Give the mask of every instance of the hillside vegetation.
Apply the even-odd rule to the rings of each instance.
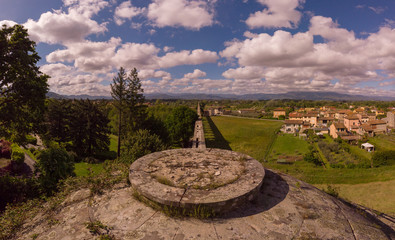
[[[339,193],[339,196],[374,209],[390,214],[394,214],[395,210],[394,205],[387,202],[394,202],[392,194],[394,191],[392,182],[395,180],[395,166],[390,166],[371,168],[326,168],[321,165],[318,166],[312,163],[304,161],[302,156],[308,151],[309,143],[302,139],[289,135],[276,134],[282,122],[248,119],[245,118],[223,117],[216,116],[211,118],[212,124],[210,125],[206,119],[205,130],[207,147],[215,147],[228,146],[231,150],[245,153],[262,162],[265,167],[278,170],[321,188],[332,184]],[[380,136],[373,138],[371,142],[375,144],[382,149],[391,149],[395,148],[394,135],[390,136]],[[350,146],[351,151],[370,159],[370,155],[366,153],[354,146]],[[276,162],[283,158],[294,160],[294,164],[283,164]],[[332,140],[328,138],[324,141],[331,142]]]

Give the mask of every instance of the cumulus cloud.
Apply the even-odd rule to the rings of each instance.
[[[248,19],[246,20],[246,24],[251,28],[258,28],[262,27],[271,28],[282,28],[280,27],[292,28],[297,26],[301,18],[302,14],[296,9],[300,4],[304,3],[304,0],[256,0],[260,3],[268,8],[261,11],[258,11],[250,15]]]
[[[115,9],[114,18],[114,19],[117,25],[122,25],[125,21],[125,19],[129,19],[129,20],[136,16],[140,15],[140,14],[144,13],[145,9],[143,8],[138,8],[131,5],[133,4],[129,1],[126,1],[122,3]]]
[[[206,72],[204,72],[198,69],[195,69],[192,73],[188,73],[184,75],[184,78],[191,79],[195,79],[199,78],[204,77],[207,75]]]
[[[162,68],[168,68],[180,65],[196,65],[204,63],[212,63],[216,62],[219,57],[218,56],[216,52],[199,49],[192,50],[194,51],[185,50],[178,52],[170,52],[165,55],[159,59],[159,66]]]
[[[61,63],[57,63],[53,64],[47,64],[40,67],[40,70],[44,73],[50,75],[51,77],[48,82],[50,86],[50,91],[56,92],[60,94],[72,95],[77,94],[102,95],[109,95],[109,86],[104,86],[101,82],[105,81],[101,76],[94,74],[86,72],[80,71],[76,68],[72,66],[65,65]]]
[[[214,23],[212,10],[210,6],[207,2],[199,0],[154,0],[148,7],[147,17],[152,21],[155,26],[160,27],[164,27],[168,26],[175,27],[184,27],[190,29],[198,30],[203,27],[210,26]]]
[[[293,34],[280,30],[276,31],[273,35],[265,34],[247,34],[245,40],[234,40],[225,44],[226,48],[219,54],[225,58],[237,61],[239,68],[229,69],[223,73],[224,77],[241,81],[258,81],[263,78],[265,90],[272,89],[288,91],[293,89],[320,90],[338,89],[343,90],[349,89],[340,86],[356,86],[359,82],[374,81],[380,81],[384,79],[394,77],[392,73],[395,71],[395,46],[391,43],[395,41],[395,29],[387,27],[381,27],[377,33],[373,33],[363,39],[358,39],[352,31],[342,28],[330,18],[316,16],[311,18],[310,28],[307,32]],[[324,39],[324,43],[314,43],[314,36],[320,36]],[[339,81],[334,85],[333,80]]]
[[[56,10],[53,12],[46,12],[41,15],[38,21],[30,19],[23,25],[28,29],[31,39],[37,42],[43,42],[51,44],[62,43],[82,42],[88,35],[107,32],[106,23],[99,24],[99,23],[91,19],[91,17],[103,8],[109,4],[105,1],[99,0],[65,0],[64,3],[68,8],[68,12],[64,12],[60,10]]]
[[[12,27],[17,24],[16,22],[9,20],[3,20],[1,21],[0,22],[0,27],[3,27],[1,26],[6,25],[8,27]]]

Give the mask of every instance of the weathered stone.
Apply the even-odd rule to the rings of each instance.
[[[302,182],[292,177],[266,169],[263,184],[257,190],[257,194],[252,202],[246,201],[242,204],[236,205],[233,211],[226,212],[219,217],[202,220],[191,218],[172,218],[159,211],[151,208],[133,197],[133,189],[125,185],[121,185],[102,195],[91,198],[76,198],[89,190],[78,191],[71,194],[63,208],[59,211],[46,214],[43,212],[26,222],[14,239],[32,239],[33,234],[39,239],[97,239],[97,236],[93,236],[84,224],[91,221],[98,221],[111,228],[110,233],[117,239],[252,239],[353,239],[357,240],[368,239],[395,239],[394,224],[394,219],[389,216],[385,216],[391,220],[387,225],[368,213],[329,195],[308,184]],[[180,194],[161,184],[154,188],[165,194]],[[210,195],[207,190],[195,189],[198,193]],[[159,152],[156,157],[163,156]],[[150,188],[143,183],[144,188]]]
[[[136,191],[151,200],[158,203],[174,207],[180,207],[187,210],[191,210],[201,207],[207,207],[217,213],[229,211],[242,204],[246,201],[252,200],[257,193],[263,181],[264,175],[264,170],[261,164],[254,159],[246,155],[226,150],[216,149],[198,150],[200,149],[175,149],[147,155],[137,160],[131,165],[129,178],[132,186]],[[171,168],[175,174],[170,177],[166,174]],[[214,170],[214,166],[221,166],[221,171]]]

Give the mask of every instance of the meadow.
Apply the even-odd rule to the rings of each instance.
[[[207,147],[215,147],[228,146],[227,149],[248,154],[264,164],[266,168],[274,169],[295,177],[301,180],[314,185],[321,189],[328,185],[334,185],[339,193],[340,197],[359,204],[390,214],[394,215],[395,210],[393,197],[395,176],[395,166],[390,166],[374,168],[327,168],[323,166],[318,166],[301,160],[301,156],[308,151],[309,142],[291,135],[277,134],[278,130],[282,123],[277,121],[266,121],[257,119],[253,119],[219,116],[209,118],[204,119],[204,128]],[[379,149],[391,149],[395,148],[394,135],[390,136],[380,136],[372,138],[370,142],[377,145]],[[291,156],[296,157],[296,161],[292,164],[281,164],[276,161],[285,156]],[[370,159],[371,155],[355,146],[350,146],[352,152]],[[330,137],[325,136],[325,140],[329,143],[333,141]]]
[[[76,175],[77,176],[88,176],[90,170],[93,174],[98,174],[104,172],[103,163],[94,163],[78,162],[80,163],[75,163],[74,168],[75,166],[74,172]],[[112,151],[117,152],[117,145],[118,137],[115,135],[111,134],[110,136],[110,140],[109,151]]]

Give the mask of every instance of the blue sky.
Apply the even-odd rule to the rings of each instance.
[[[332,91],[353,94],[395,96],[395,1],[389,0],[195,0],[62,0],[22,0],[2,1],[0,11],[0,24],[22,24],[28,29],[30,37],[37,43],[37,50],[41,58],[41,71],[51,76],[49,90],[62,94],[110,95],[109,85],[121,65],[128,70],[137,67],[145,92],[202,93],[233,93],[238,94],[261,93],[281,93],[291,91]]]

